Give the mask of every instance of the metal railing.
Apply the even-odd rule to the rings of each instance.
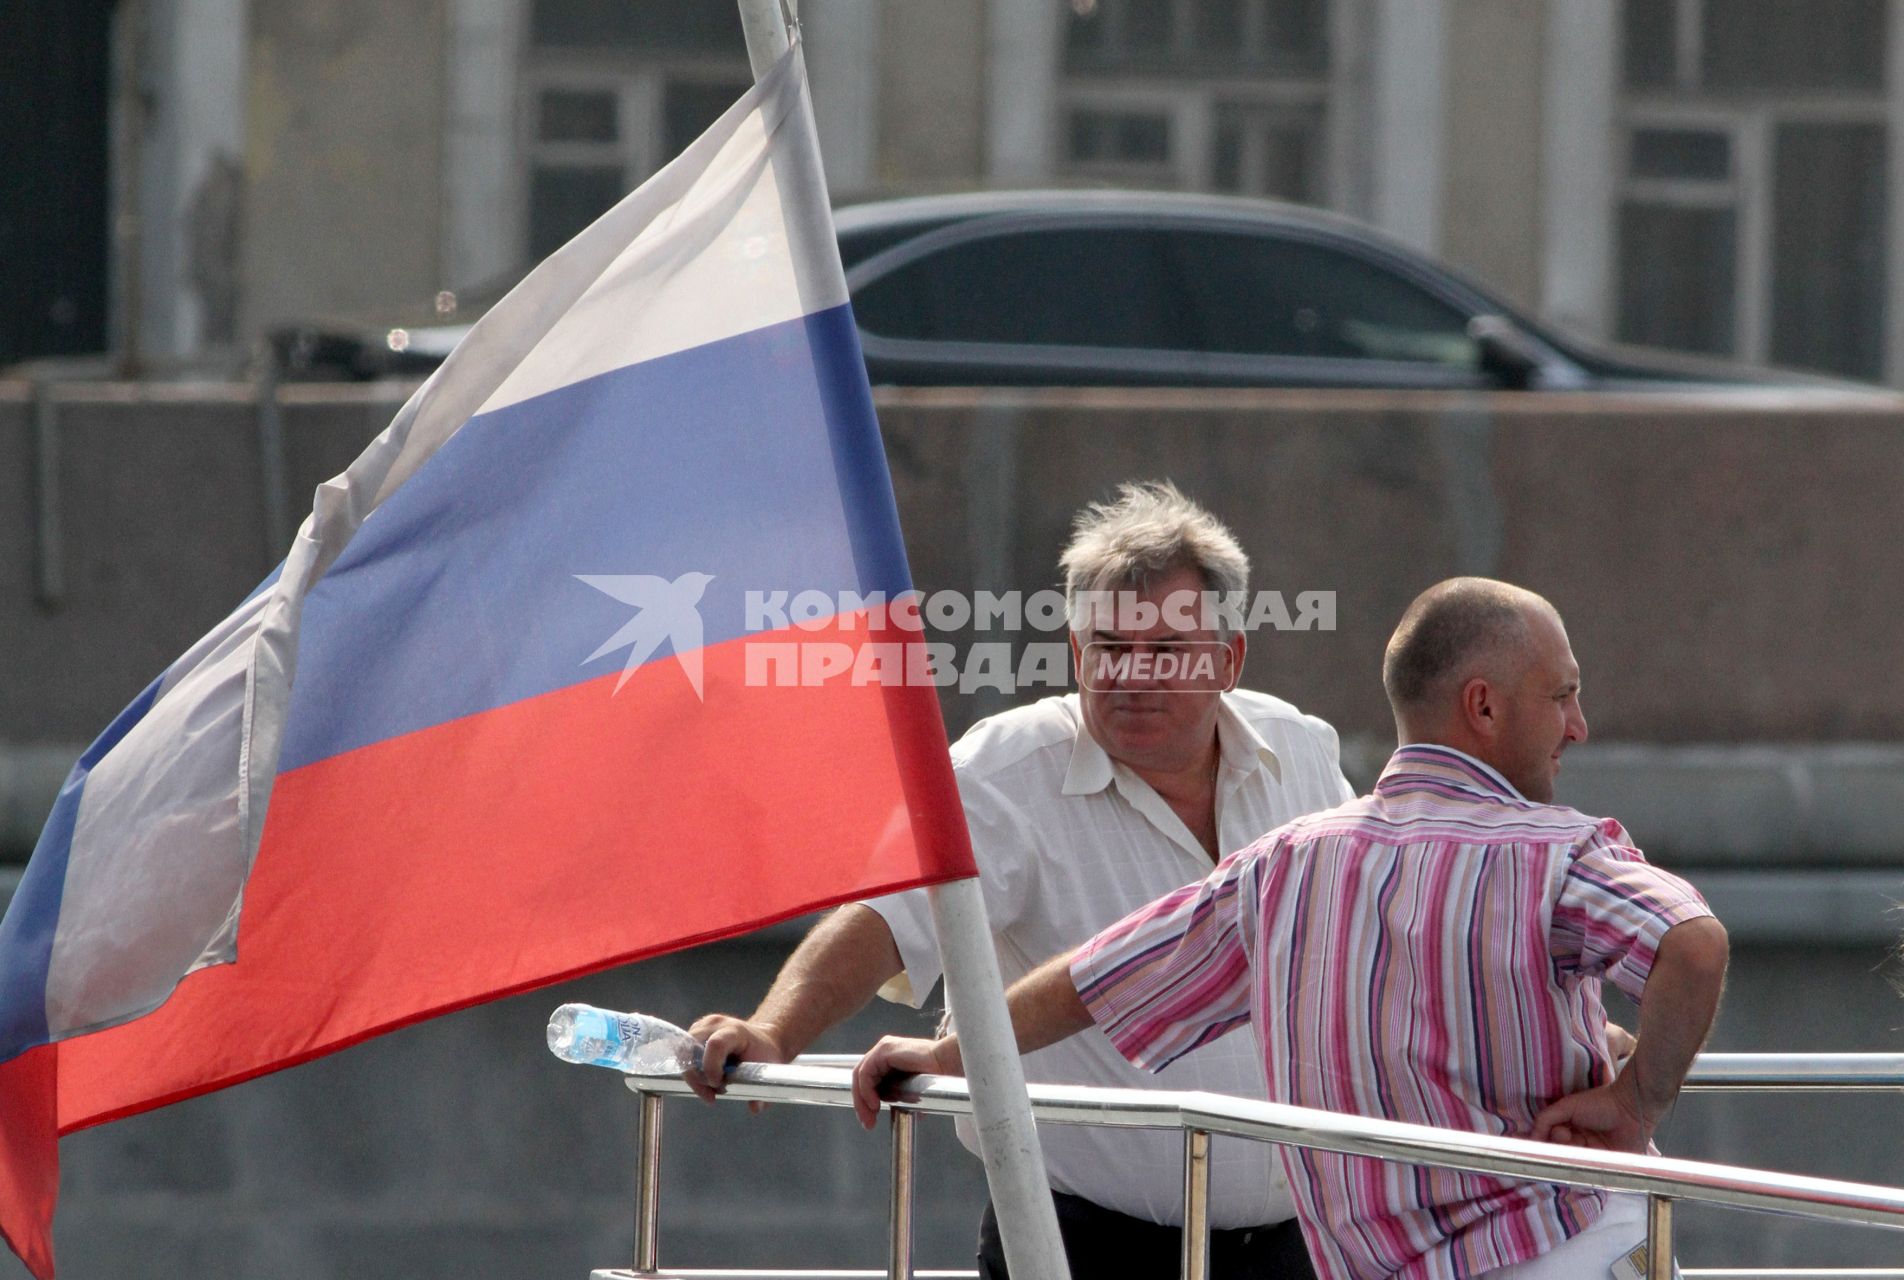
[[[1825,1053],[1821,1054],[1701,1054],[1688,1075],[1684,1088],[1693,1091],[1773,1091],[1892,1092],[1904,1091],[1904,1054]],[[847,1064],[853,1060],[850,1056],[840,1055]]]
[[[1590,1150],[1362,1117],[1206,1093],[1036,1084],[1029,1086],[1033,1116],[1039,1122],[1182,1130],[1185,1156],[1182,1273],[1185,1280],[1208,1280],[1209,1139],[1221,1135],[1493,1176],[1641,1194],[1648,1198],[1648,1280],[1671,1280],[1674,1204],[1689,1201],[1904,1231],[1904,1189],[1669,1158]],[[1904,1091],[1904,1054],[1707,1054],[1697,1061],[1685,1088],[1704,1091]],[[962,1277],[973,1273],[912,1271],[912,1166],[917,1115],[970,1115],[970,1095],[961,1077],[916,1076],[897,1082],[890,1095],[892,1169],[888,1277]],[[730,1075],[725,1100],[851,1107],[851,1055],[810,1055],[790,1065],[743,1064]],[[662,1103],[668,1096],[692,1096],[679,1078],[628,1077],[627,1085],[641,1097],[635,1269],[595,1272],[596,1277],[658,1276],[659,1178]],[[1683,1275],[1708,1280],[1804,1276],[1818,1280],[1904,1278],[1904,1270],[1690,1270]],[[667,1273],[704,1279],[790,1273],[697,1270]],[[809,1279],[878,1276],[878,1272],[797,1272]]]

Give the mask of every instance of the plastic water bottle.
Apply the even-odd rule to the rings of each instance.
[[[606,1067],[637,1075],[650,1076],[679,1075],[700,1064],[702,1045],[684,1030],[664,1020],[637,1013],[612,1011],[572,1002],[556,1009],[548,1024],[547,1041],[552,1053],[568,1062]]]

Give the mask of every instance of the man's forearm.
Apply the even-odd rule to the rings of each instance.
[[[1688,1070],[1707,1037],[1721,998],[1729,953],[1726,932],[1716,919],[1704,917],[1674,925],[1663,937],[1642,994],[1635,1049],[1621,1074],[1630,1078],[1647,1124],[1655,1124],[1677,1095]]]
[[[789,1059],[800,1054],[825,1032],[863,1008],[884,983],[902,970],[902,961],[889,928],[880,914],[860,904],[847,904],[824,918],[808,935],[789,958],[750,1021],[768,1032]]]
[[[1070,972],[1071,952],[1051,959],[1013,985],[1007,993],[1006,999],[1020,1054],[1029,1053],[1058,1042],[1093,1025],[1093,1018],[1078,993]]]
[[[1005,995],[1018,1050],[1022,1055],[1056,1043],[1094,1024],[1091,1014],[1079,996],[1069,970],[1070,953],[1064,953],[1047,962],[1011,986]],[[956,1037],[951,1037],[952,1047],[956,1052]]]

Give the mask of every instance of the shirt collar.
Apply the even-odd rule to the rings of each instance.
[[[1392,755],[1375,787],[1378,794],[1394,794],[1427,785],[1452,785],[1479,798],[1525,800],[1524,796],[1494,768],[1460,750],[1440,744],[1415,743],[1401,746]]]
[[[1218,743],[1222,767],[1227,771],[1249,772],[1259,767],[1266,768],[1277,782],[1283,780],[1279,758],[1245,718],[1237,712],[1227,697],[1219,701],[1217,721]],[[1081,707],[1078,712],[1078,729],[1063,786],[1063,794],[1070,795],[1094,794],[1106,788],[1113,780],[1115,762],[1090,733],[1084,722]]]

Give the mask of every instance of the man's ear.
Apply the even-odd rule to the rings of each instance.
[[[1246,637],[1239,631],[1230,637],[1227,643],[1231,658],[1230,678],[1224,691],[1232,691],[1239,687],[1247,651]]]
[[[1463,722],[1472,733],[1483,739],[1492,739],[1498,727],[1496,709],[1493,704],[1493,691],[1485,678],[1476,676],[1462,686],[1460,697],[1460,709]]]

